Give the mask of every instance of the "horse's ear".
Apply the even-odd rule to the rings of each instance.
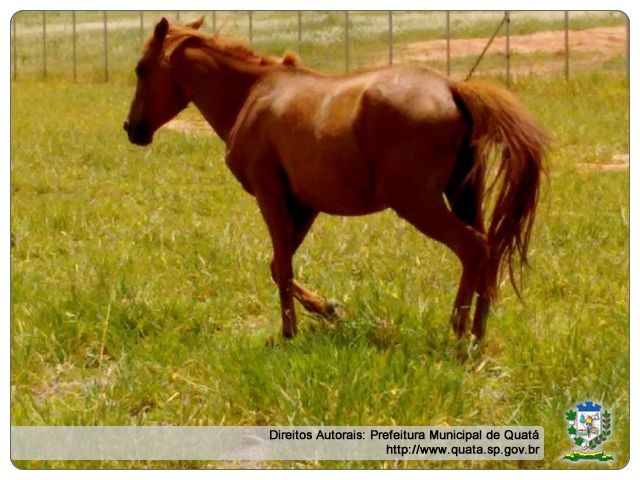
[[[175,41],[170,43],[165,49],[164,53],[166,62],[171,65],[175,58],[173,58],[178,50],[189,42],[195,42],[199,40],[199,38],[195,36],[185,35]]]
[[[201,18],[193,22],[189,23],[186,24],[187,27],[197,30],[199,30],[204,23],[205,19],[203,15]]]
[[[301,63],[297,54],[293,52],[287,51],[284,55],[281,61],[282,64],[286,66],[297,66]]]
[[[154,33],[154,37],[158,42],[162,42],[164,39],[167,33],[169,28],[169,24],[166,18],[162,17],[162,18],[155,27]]]

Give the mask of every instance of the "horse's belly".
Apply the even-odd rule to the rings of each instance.
[[[339,157],[325,158],[320,157],[312,158],[307,157],[305,162],[299,162],[286,168],[292,193],[303,203],[322,212],[337,215],[362,215],[382,210],[386,206],[375,196],[375,184],[369,173],[369,168],[366,161],[352,158]]]
[[[308,190],[299,190],[294,193],[301,202],[321,212],[333,215],[350,216],[364,215],[376,212],[382,210],[387,207],[383,203],[373,198],[357,197],[347,197],[338,189],[333,186],[329,186],[321,192]]]

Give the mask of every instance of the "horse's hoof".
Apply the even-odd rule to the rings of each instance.
[[[482,344],[481,340],[476,337],[475,335],[471,334],[466,337],[466,356],[469,361],[474,361],[481,358]]]
[[[337,302],[333,299],[329,299],[325,302],[324,311],[324,315],[328,317],[332,317],[336,315],[336,311],[338,306]]]
[[[274,335],[269,335],[265,341],[265,347],[271,347],[281,346],[294,338],[296,334],[290,334],[288,335],[283,332],[280,336]]]
[[[463,363],[474,360],[478,355],[480,351],[481,343],[474,335],[465,334],[456,339],[454,349],[456,358]]]
[[[469,339],[467,345],[469,357],[473,358],[477,355],[480,350],[481,346],[480,342],[476,337],[472,335]]]
[[[342,316],[345,310],[344,306],[337,301],[333,299],[328,299],[325,303],[323,314],[324,317],[329,320],[334,320]]]

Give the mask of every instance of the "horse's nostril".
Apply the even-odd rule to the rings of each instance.
[[[130,126],[128,121],[124,121],[123,126],[124,129],[128,134]]]

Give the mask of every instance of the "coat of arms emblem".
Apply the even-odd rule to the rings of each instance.
[[[591,401],[587,401],[575,406],[575,408],[570,410],[565,413],[568,424],[567,432],[574,442],[576,448],[572,452],[564,454],[564,459],[572,461],[585,460],[593,460],[606,461],[613,460],[613,456],[605,453],[600,449],[611,434],[611,413],[599,404],[595,404]]]

